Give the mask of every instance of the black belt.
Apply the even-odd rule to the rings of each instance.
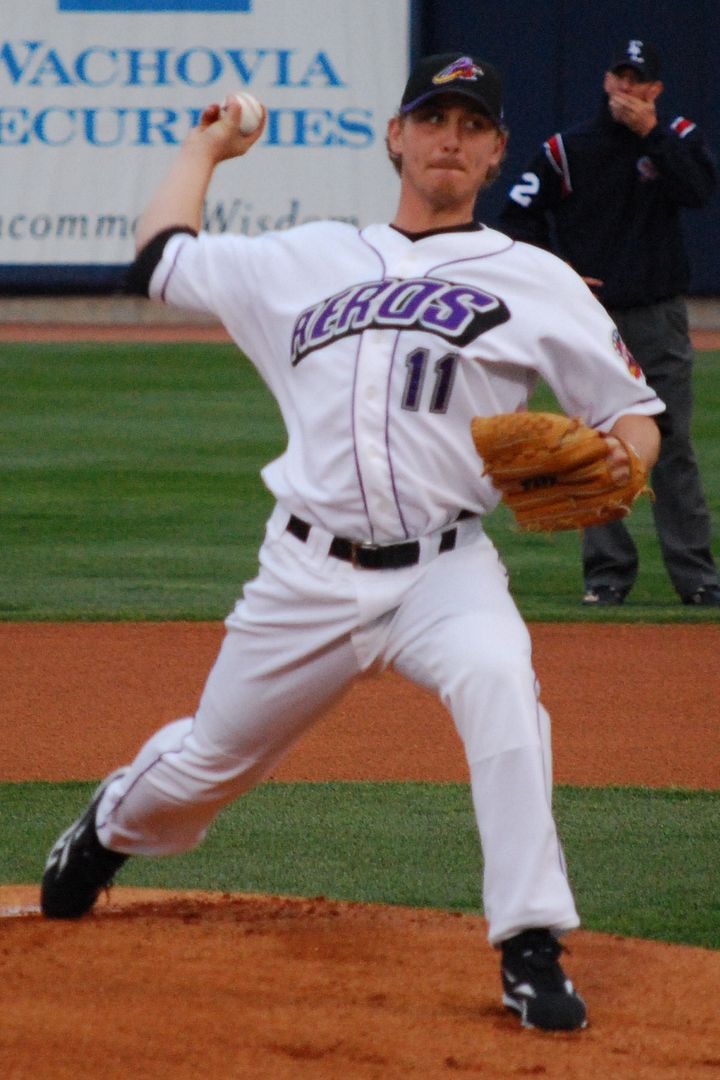
[[[340,537],[334,537],[329,547],[329,554],[338,559],[349,562],[364,569],[394,569],[408,567],[418,564],[420,556],[420,542],[415,540],[389,545],[381,545],[363,542],[356,542]],[[285,529],[301,541],[306,543],[312,526],[293,514],[289,519]],[[437,553],[443,553],[455,548],[458,529],[454,526],[441,533]],[[457,522],[474,516],[471,512],[463,510],[458,516]]]

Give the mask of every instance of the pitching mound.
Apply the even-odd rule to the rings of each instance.
[[[1,888],[4,946],[2,1058],[12,1063],[11,1076],[75,1080],[137,1077],[182,1080],[258,1077],[267,1080],[418,1077],[480,1076],[492,1080],[532,1076],[586,1080],[709,1080],[720,1071],[720,1022],[713,987],[720,985],[720,953],[578,931],[572,935],[566,966],[591,1003],[590,1027],[579,1034],[522,1031],[516,1018],[499,1004],[498,955],[488,946],[482,918],[432,911],[305,899],[115,888],[93,915],[77,922],[51,922],[37,915],[37,888]],[[689,992],[704,983],[707,993]]]

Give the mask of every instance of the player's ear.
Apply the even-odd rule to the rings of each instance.
[[[403,118],[395,114],[388,122],[387,129],[387,144],[389,152],[395,156],[400,156],[402,149],[402,143],[401,139],[403,126]]]
[[[498,128],[496,135],[495,151],[493,155],[493,163],[497,165],[501,164],[505,157],[509,135],[507,131]]]

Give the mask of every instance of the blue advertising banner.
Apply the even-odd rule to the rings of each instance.
[[[205,108],[239,91],[249,92],[266,106],[267,125],[251,154],[218,168],[203,208],[203,227],[209,232],[240,232],[250,236],[326,217],[359,225],[388,218],[394,209],[398,183],[384,147],[387,122],[397,108],[409,67],[409,0],[185,0],[36,0],[7,7],[0,28],[0,158],[4,183],[0,192],[0,285],[71,279],[76,286],[90,266],[97,280],[105,283],[132,260],[136,219]]]

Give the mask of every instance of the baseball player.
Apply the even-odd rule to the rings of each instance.
[[[619,478],[628,470],[627,439],[649,468],[657,452],[656,414],[663,406],[628,362],[613,324],[579,277],[556,257],[472,222],[476,195],[499,170],[506,144],[499,74],[484,61],[456,53],[426,57],[415,66],[387,131],[388,152],[401,180],[395,220],[362,228],[324,221],[254,238],[200,233],[202,202],[217,163],[247,153],[262,132],[239,133],[240,105],[207,107],[138,224],[134,282],[165,303],[219,316],[242,352],[250,357],[280,405],[288,436],[287,449],[261,472],[276,501],[261,549],[259,572],[226,620],[227,632],[195,715],[169,723],[148,740],[132,763],[114,772],[50,852],[42,884],[42,911],[51,918],[74,918],[86,913],[129,855],[161,856],[199,845],[220,809],[262,780],[330,702],[361,674],[390,667],[440,695],[464,744],[484,861],[483,899],[490,943],[500,951],[504,1003],[532,1027],[567,1030],[586,1026],[586,1007],[560,965],[560,935],[580,925],[552,813],[549,717],[539,700],[529,634],[509,593],[506,571],[481,522],[499,501],[472,444],[472,416],[524,410],[539,376],[550,384],[564,408],[607,434],[609,466]]]
[[[579,272],[608,311],[648,382],[667,406],[660,422],[663,443],[652,476],[654,521],[663,561],[674,589],[684,604],[720,607],[720,581],[712,550],[712,523],[691,438],[694,352],[689,334],[685,296],[690,280],[690,267],[682,230],[682,212],[706,205],[718,185],[718,169],[702,132],[694,121],[660,107],[663,91],[660,56],[651,43],[633,37],[615,48],[604,76],[602,99],[596,114],[566,131],[550,135],[511,187],[500,219],[502,229],[516,239],[540,245],[561,255]],[[638,581],[639,555],[635,541],[622,519],[584,531],[582,549],[585,606],[619,606]]]

